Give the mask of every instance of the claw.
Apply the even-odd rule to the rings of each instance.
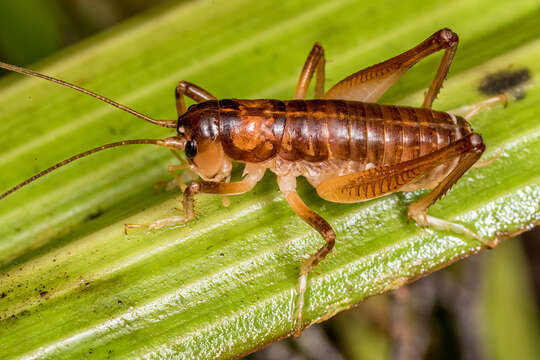
[[[230,204],[230,200],[227,196],[223,196],[222,199],[222,204],[224,207],[228,207]]]
[[[503,105],[505,109],[508,105],[508,98],[505,93],[501,94],[500,93],[499,97],[500,101],[504,104]]]
[[[141,228],[155,230],[159,229],[166,226],[171,226],[179,224],[185,224],[188,220],[183,216],[174,216],[160,219],[159,219],[149,224],[124,224],[124,233],[127,235],[128,228]]]
[[[492,106],[497,103],[502,103],[505,108],[507,107],[508,103],[508,99],[506,95],[504,94],[500,94],[500,95],[484,100],[472,106],[470,111],[466,114],[464,116],[465,119],[468,120],[478,113],[483,108]]]
[[[298,288],[298,294],[296,306],[295,320],[293,326],[294,324],[295,331],[293,335],[295,337],[299,337],[301,333],[303,324],[302,314],[304,305],[304,297],[307,286],[307,273],[303,273],[301,272],[299,277]]]
[[[425,211],[417,212],[418,211],[412,212],[409,210],[407,214],[407,223],[408,221],[408,224],[410,219],[414,220],[419,227],[424,228],[429,226],[428,217]]]
[[[151,226],[147,224],[124,224],[124,234],[127,235],[128,233],[128,229],[131,228],[148,228]]]

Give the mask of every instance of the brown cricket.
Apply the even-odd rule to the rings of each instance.
[[[35,175],[0,195],[1,199],[46,174],[77,159],[108,148],[132,144],[153,144],[171,149],[181,162],[168,168],[183,193],[183,215],[157,220],[150,224],[126,224],[124,228],[157,228],[186,222],[195,218],[193,196],[199,193],[235,195],[250,191],[269,169],[277,175],[279,188],[293,211],[321,234],[326,244],[302,262],[300,267],[295,322],[296,335],[303,329],[302,313],[308,273],[333,250],[336,236],[330,224],[303,202],[296,192],[296,177],[303,176],[315,187],[319,196],[328,201],[343,203],[361,202],[395,192],[427,188],[433,190],[409,206],[408,214],[418,225],[453,231],[474,237],[487,246],[493,245],[462,225],[426,215],[426,210],[437,200],[442,197],[471,166],[484,166],[492,161],[478,162],[485,148],[481,136],[473,131],[467,120],[485,106],[498,102],[507,102],[504,94],[471,106],[469,113],[463,116],[432,110],[432,105],[447,74],[458,44],[458,36],[449,29],[442,29],[411,49],[388,60],[354,73],[324,92],[325,60],[323,47],[316,42],[303,67],[293,100],[284,101],[267,99],[251,100],[230,99],[218,100],[207,91],[186,81],[181,81],[175,89],[178,120],[156,120],[99,95],[66,82],[1,62],[2,68],[46,79],[90,95],[157,125],[176,129],[177,135],[162,139],[127,140],[104,145],[71,157]],[[376,104],[381,95],[418,61],[440,50],[445,50],[436,74],[420,108]],[[242,181],[230,182],[232,161],[246,163]],[[305,100],[313,75],[316,75],[315,100]],[[186,110],[184,95],[197,102]],[[202,179],[185,186],[183,179]],[[189,175],[181,177],[175,172],[182,169]],[[176,150],[184,150],[187,160],[180,155]]]

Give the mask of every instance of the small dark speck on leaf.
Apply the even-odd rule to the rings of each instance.
[[[222,253],[218,254],[222,257],[224,256],[224,253]]]
[[[86,286],[89,286],[90,284],[89,280],[88,282],[87,280],[85,283]]]
[[[97,210],[89,214],[84,218],[84,222],[87,222],[95,219],[98,218],[104,214],[104,212],[103,210],[98,208]]]
[[[0,294],[0,298],[5,298],[7,296],[5,292],[3,292]]]
[[[517,100],[525,97],[524,90],[517,87],[527,81],[531,78],[530,71],[524,67],[523,69],[513,70],[502,70],[488,75],[483,79],[478,88],[480,92],[486,95],[497,95],[506,92],[511,92]]]
[[[116,302],[118,302],[118,304],[122,305],[123,303],[120,299]]]
[[[48,291],[42,291],[41,293],[40,291],[40,296],[42,296],[42,297],[48,294]]]

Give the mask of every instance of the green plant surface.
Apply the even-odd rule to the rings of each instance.
[[[158,357],[223,358],[239,356],[287,335],[292,329],[299,262],[323,244],[319,235],[293,214],[278,191],[274,175],[267,174],[251,193],[231,198],[231,206],[223,207],[218,196],[201,195],[197,204],[201,217],[185,225],[154,231],[134,231],[124,236],[123,223],[146,223],[175,213],[177,193],[154,188],[154,182],[169,178],[166,166],[175,162],[168,150],[141,145],[102,152],[56,171],[0,201],[0,354],[2,358]],[[327,49],[327,87],[355,71],[388,58],[411,47],[446,25],[460,34],[460,46],[444,89],[435,103],[436,110],[452,109],[483,100],[476,88],[485,75],[508,67],[529,69],[531,76],[524,99],[485,111],[473,119],[474,129],[483,135],[488,158],[502,148],[502,155],[491,166],[470,170],[443,199],[429,209],[431,215],[458,221],[490,239],[500,232],[515,233],[540,222],[540,80],[540,22],[537,1],[521,1],[508,6],[507,1],[437,1],[381,2],[377,5],[363,5],[355,1],[290,1],[285,2],[233,0],[225,1],[195,1],[179,5],[172,4],[135,19],[56,55],[34,69],[83,86],[157,118],[175,119],[173,88],[183,78],[206,88],[219,98],[290,98],[305,57],[316,40]],[[300,196],[331,223],[337,232],[336,250],[310,277],[305,310],[306,322],[320,321],[369,297],[395,288],[482,249],[477,241],[451,233],[422,229],[407,221],[406,207],[426,192],[396,194],[360,204],[334,204],[321,200],[305,181],[300,181]],[[43,81],[15,76],[0,81],[0,189],[7,189],[35,173],[71,155],[119,139],[165,137],[170,133],[76,92]],[[420,104],[425,89],[433,77],[440,56],[433,56],[418,64],[383,97],[382,103]]]

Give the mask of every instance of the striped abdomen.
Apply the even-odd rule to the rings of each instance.
[[[426,109],[337,100],[296,100],[288,101],[266,100],[220,100],[219,105],[219,123],[221,139],[225,153],[234,160],[252,162],[264,161],[276,156],[289,161],[297,161],[320,162],[328,160],[351,160],[374,165],[390,165],[416,158],[446,146],[471,132],[470,126],[463,118],[436,111]]]

